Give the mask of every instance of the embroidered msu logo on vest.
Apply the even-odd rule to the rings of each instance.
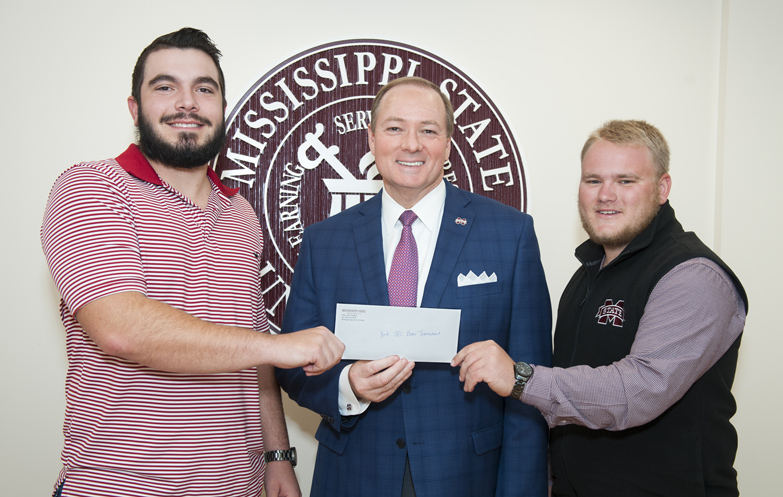
[[[620,300],[614,305],[611,299],[606,299],[603,306],[599,307],[598,312],[596,315],[599,324],[605,325],[610,323],[617,327],[622,327],[624,319],[624,301]]]

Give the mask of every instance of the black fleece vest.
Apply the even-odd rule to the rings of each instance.
[[[737,409],[730,390],[734,378],[740,339],[738,338],[724,356],[693,385],[682,398],[659,417],[645,425],[617,432],[568,425],[552,429],[550,446],[555,495],[576,495],[581,497],[640,496],[738,496],[736,473],[733,467],[737,446],[737,433],[729,421]],[[741,283],[729,268],[691,232],[684,232],[667,201],[647,229],[635,238],[617,258],[600,271],[600,265],[604,252],[600,246],[588,241],[577,249],[577,256],[583,264],[566,287],[560,302],[555,337],[553,365],[564,368],[575,365],[604,366],[628,356],[648,298],[658,281],[675,266],[692,258],[703,257],[716,262],[731,277],[747,308],[747,298]]]

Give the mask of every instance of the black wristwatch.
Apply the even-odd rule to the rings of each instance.
[[[294,468],[297,464],[297,460],[296,447],[291,448],[286,450],[280,450],[266,451],[264,454],[264,459],[266,463],[277,461],[289,461]]]
[[[516,381],[510,395],[511,399],[520,400],[524,387],[533,374],[533,370],[531,366],[524,362],[517,362],[514,366],[514,373]]]

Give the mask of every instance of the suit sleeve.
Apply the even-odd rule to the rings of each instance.
[[[280,333],[287,333],[322,325],[334,332],[334,308],[325,312],[320,308],[312,262],[314,257],[311,232],[306,229],[291,284],[291,292],[287,303]],[[287,370],[277,369],[276,374],[278,381],[283,389],[297,404],[313,411],[321,416],[324,421],[338,431],[355,423],[355,417],[347,417],[343,425],[339,412],[338,399],[339,378],[341,370],[350,363],[343,361],[319,376],[307,376],[302,368],[298,368]]]
[[[539,249],[531,218],[525,215],[524,224],[518,243],[512,288],[512,309],[508,353],[516,361],[522,361],[532,364],[550,366],[552,354],[551,329],[552,317],[550,299],[540,258]],[[547,496],[548,458],[547,452],[548,428],[542,415],[534,408],[512,399],[505,398],[504,435],[496,496],[516,496],[520,495]]]

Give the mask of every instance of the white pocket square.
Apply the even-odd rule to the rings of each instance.
[[[497,276],[493,271],[492,275],[487,276],[486,271],[482,272],[480,276],[476,276],[471,270],[467,276],[460,273],[458,276],[457,281],[458,287],[468,286],[475,285],[497,282]]]

